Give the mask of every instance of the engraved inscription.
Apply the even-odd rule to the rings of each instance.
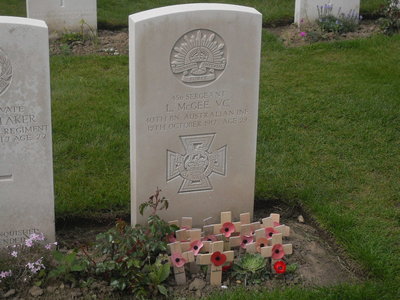
[[[202,128],[220,126],[244,126],[250,119],[251,113],[248,109],[246,104],[240,103],[226,90],[212,90],[208,91],[195,92],[172,95],[169,100],[165,102],[165,110],[157,113],[149,115],[144,118],[146,128],[148,132],[157,133],[163,131],[168,131],[192,128]],[[202,131],[208,131],[207,128]]]
[[[47,136],[49,129],[49,125],[41,123],[38,119],[37,115],[29,112],[29,108],[25,106],[0,106],[0,143],[12,143],[29,141],[38,140],[45,140]]]
[[[219,35],[212,31],[204,29],[196,29],[185,34],[176,42],[171,52],[170,60],[172,73],[186,85],[193,86],[202,86],[211,82],[218,78],[226,68],[226,49],[224,41]]]
[[[12,181],[12,174],[8,174],[2,175],[0,172],[0,182],[3,181]]]
[[[4,94],[6,92],[10,85],[12,80],[12,68],[10,60],[8,58],[4,52],[0,49],[0,96]]]
[[[24,243],[26,239],[28,239],[31,234],[36,233],[36,234],[40,233],[40,230],[35,228],[31,228],[33,229],[16,230],[14,231],[0,232],[0,247],[5,247],[14,245],[18,244],[22,244]]]
[[[180,139],[185,149],[186,153],[182,155],[173,151],[167,150],[167,182],[179,176],[183,178],[183,181],[178,192],[179,193],[198,191],[211,190],[212,186],[210,182],[209,176],[213,173],[225,176],[226,174],[226,145],[211,153],[210,151],[210,147],[216,134],[214,133],[208,134],[181,136]]]

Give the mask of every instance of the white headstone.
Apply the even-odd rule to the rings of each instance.
[[[82,29],[86,33],[97,32],[97,9],[96,0],[26,0],[28,18],[31,18],[43,20],[47,23],[51,36],[67,32],[81,32]],[[81,24],[83,20],[85,24]]]
[[[360,0],[295,0],[295,15],[294,19],[295,23],[299,25],[304,22],[312,22],[318,20],[319,16],[318,12],[318,8],[320,9],[326,5],[332,5],[332,15],[336,16],[339,14],[343,13],[346,15],[352,13],[359,15],[360,5]]]
[[[44,21],[23,18],[9,17],[0,17],[0,166],[0,247],[20,243],[32,233],[42,232],[50,240],[55,240],[53,178],[51,117],[48,30]]]
[[[170,203],[169,209],[160,215],[168,220],[188,216],[193,217],[194,224],[201,225],[204,218],[211,217],[218,222],[221,211],[229,210],[237,215],[242,212],[253,212],[255,171],[260,57],[262,16],[256,9],[241,6],[220,4],[188,4],[161,8],[134,14],[129,17],[130,61],[130,115],[131,159],[131,195],[132,223],[143,223],[145,218],[139,214],[138,207],[159,187]]]

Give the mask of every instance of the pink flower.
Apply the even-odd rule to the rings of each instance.
[[[299,35],[302,37],[304,37],[308,34],[305,32],[300,32]]]
[[[26,239],[25,241],[25,245],[28,247],[32,247],[33,243],[34,242],[30,239]]]
[[[184,265],[186,262],[186,261],[182,256],[180,253],[173,253],[171,259],[172,263],[175,267],[179,267],[177,268],[184,266]]]
[[[34,268],[34,263],[27,262],[29,263],[26,264],[26,268],[27,267],[30,269]]]
[[[256,245],[257,252],[261,253],[259,252],[261,252],[261,248],[262,248],[268,245],[268,241],[267,238],[261,238],[257,240]]]
[[[44,249],[50,250],[52,245],[53,244],[48,244],[44,246],[46,248]]]
[[[12,275],[12,271],[10,270],[8,271],[4,271],[0,272],[0,278],[4,278],[3,279],[11,276]]]
[[[26,267],[34,274],[35,274],[42,269],[45,269],[45,267],[42,262],[43,258],[42,256],[40,259],[39,259],[35,262],[26,264]]]
[[[195,254],[193,255],[197,256],[200,250],[203,246],[203,243],[199,240],[197,240],[192,242],[191,241],[190,245],[191,251]]]
[[[29,240],[30,238],[33,242],[34,241],[39,239],[39,235],[35,233],[33,233],[29,236]]]
[[[233,232],[235,231],[235,227],[234,227],[233,223],[229,222],[225,222],[222,226],[220,230],[221,233],[224,234],[225,237],[230,237]]]
[[[13,251],[12,253],[11,251],[11,256],[16,257],[18,256],[18,252],[17,251]]]
[[[245,236],[241,236],[241,248],[246,249],[247,244],[252,243],[254,239],[253,236],[249,235],[243,235]]]
[[[202,241],[209,241],[213,242],[217,241],[217,239],[215,235],[209,235],[207,236],[203,238],[202,237]]]
[[[265,229],[266,237],[268,238],[272,238],[272,235],[280,232],[276,231],[273,227],[266,227]]]
[[[275,244],[272,249],[272,259],[277,260],[282,259],[285,253],[284,252],[282,244]]]

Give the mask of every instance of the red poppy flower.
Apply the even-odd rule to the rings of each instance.
[[[266,237],[268,238],[272,238],[272,235],[280,232],[276,231],[273,227],[266,227],[265,229]]]
[[[252,243],[254,239],[253,236],[249,235],[245,235],[241,236],[241,248],[246,249],[247,244],[248,244]]]
[[[195,254],[193,255],[197,256],[200,250],[203,246],[203,244],[200,240],[196,240],[190,243],[190,250]]]
[[[226,255],[218,251],[216,252],[214,252],[211,257],[211,261],[215,266],[219,266],[223,265],[226,261]]]
[[[282,261],[278,261],[274,264],[274,268],[277,274],[282,274],[286,272],[286,263]]]
[[[274,260],[278,260],[282,258],[283,258],[284,254],[285,254],[283,248],[282,244],[275,244],[272,249],[272,257]]]
[[[226,265],[222,267],[222,271],[225,272],[232,268],[233,264],[233,262],[229,262],[231,263],[228,265]]]
[[[234,227],[233,223],[229,222],[225,222],[222,226],[220,230],[221,233],[224,234],[225,237],[230,237],[231,235],[235,230],[235,225]]]
[[[209,235],[207,236],[203,238],[202,237],[202,241],[209,241],[213,242],[217,241],[217,239],[215,235]]]
[[[186,262],[186,261],[182,256],[180,253],[173,253],[171,257],[171,259],[173,266],[178,267],[178,268],[184,266],[184,265]]]
[[[172,233],[167,235],[167,239],[169,243],[173,243],[176,242],[176,236],[174,232]]]
[[[268,239],[266,238],[259,238],[256,243],[256,246],[257,252],[261,253],[259,252],[261,252],[261,248],[267,246],[268,244]]]

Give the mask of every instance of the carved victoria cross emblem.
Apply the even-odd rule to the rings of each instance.
[[[178,193],[190,192],[195,191],[211,190],[212,188],[209,177],[213,172],[224,176],[226,172],[226,145],[211,153],[210,148],[216,133],[211,134],[181,136],[180,139],[186,151],[184,155],[168,150],[167,151],[167,182],[179,176],[183,178],[183,181]]]

